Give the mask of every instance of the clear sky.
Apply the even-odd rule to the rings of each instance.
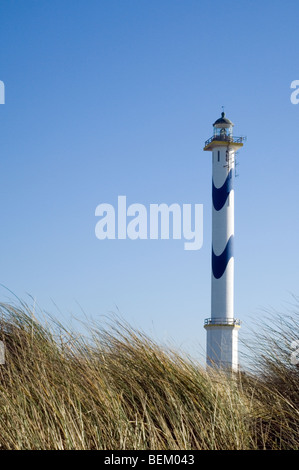
[[[240,336],[249,329],[253,321],[263,317],[265,309],[286,310],[293,294],[299,294],[298,205],[299,154],[298,149],[299,106],[290,102],[290,83],[298,78],[298,28],[299,4],[297,0],[230,1],[180,0],[3,0],[0,4],[0,78],[5,84],[5,105],[0,105],[1,269],[0,283],[30,303],[29,293],[42,308],[52,312],[64,321],[81,316],[81,310],[94,319],[117,309],[124,318],[157,339],[171,342],[198,357],[205,349],[204,317],[210,317],[211,200],[211,154],[203,151],[204,141],[212,135],[212,125],[225,106],[226,115],[235,123],[235,135],[247,135],[247,142],[239,154],[238,176],[235,186],[235,316],[244,321]],[[129,203],[204,204],[204,244],[199,251],[184,251],[183,240],[98,240],[95,235],[95,208],[100,202],[116,205],[118,195],[126,195]],[[13,297],[2,287],[0,300],[5,301]]]

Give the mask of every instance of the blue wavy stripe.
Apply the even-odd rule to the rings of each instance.
[[[225,204],[228,197],[229,193],[233,187],[233,178],[234,174],[233,169],[231,169],[228,174],[226,179],[224,183],[220,188],[216,188],[213,181],[212,195],[213,201],[213,205],[216,211],[217,211],[221,210],[224,205]]]
[[[234,237],[235,236],[231,235],[224,250],[219,256],[215,255],[213,248],[212,249],[212,271],[215,278],[217,279],[221,278],[225,271],[228,263],[231,257],[233,257],[233,247]]]

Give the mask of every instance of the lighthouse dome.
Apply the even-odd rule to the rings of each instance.
[[[214,122],[213,126],[218,128],[225,128],[234,126],[234,125],[229,119],[225,117],[225,113],[223,111],[221,114],[221,118],[220,118]]]

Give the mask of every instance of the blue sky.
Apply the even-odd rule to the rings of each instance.
[[[299,5],[296,0],[278,1],[120,0],[29,0],[25,2],[3,0],[0,5],[0,79],[5,83],[6,103],[0,106],[1,264],[0,282],[21,298],[30,302],[29,293],[40,306],[69,323],[72,316],[81,317],[83,309],[87,316],[97,319],[117,309],[125,319],[160,341],[169,341],[198,357],[205,349],[204,318],[210,316],[211,196],[211,155],[203,151],[204,141],[212,135],[212,124],[220,115],[223,104],[227,115],[235,124],[235,135],[247,135],[247,143],[239,154],[238,176],[235,186],[235,313],[243,322],[244,335],[254,320],[262,320],[265,309],[286,310],[293,294],[299,294],[298,217],[298,188],[299,166],[298,143],[299,107],[290,103],[291,82],[299,78],[297,54]],[[204,204],[204,244],[200,251],[183,251],[183,240],[98,240],[95,236],[95,207],[101,203],[116,204],[118,195],[126,195],[129,203]],[[13,297],[2,287],[0,300],[5,301]]]

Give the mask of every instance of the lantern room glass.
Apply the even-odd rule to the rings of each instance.
[[[221,127],[215,126],[214,129],[214,136],[223,140],[227,139],[228,137],[232,137],[233,131],[233,130],[232,126],[225,126]]]

